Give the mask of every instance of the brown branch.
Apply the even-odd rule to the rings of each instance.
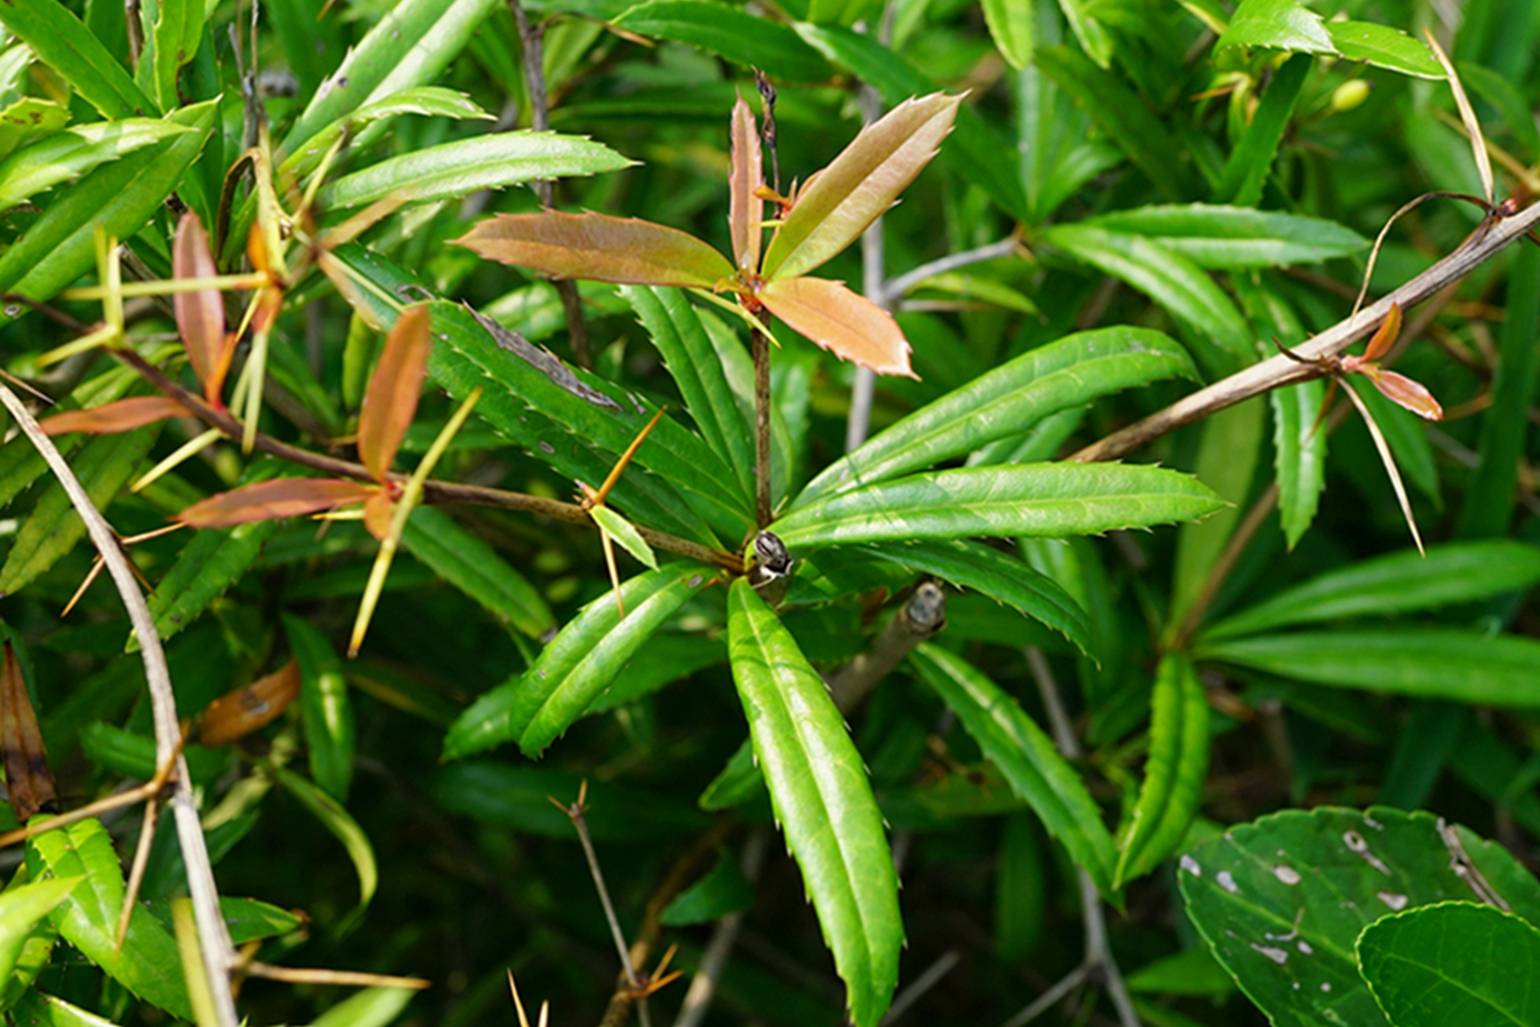
[[[869,647],[829,677],[828,684],[837,707],[846,715],[919,644],[932,636],[943,627],[945,614],[945,592],[935,582],[923,581]]]
[[[772,515],[771,474],[771,417],[770,413],[771,391],[769,342],[764,333],[754,329],[751,333],[751,347],[754,371],[756,521],[758,527],[763,528],[770,523]]]
[[[1418,276],[1366,308],[1293,348],[1296,353],[1308,360],[1337,355],[1378,326],[1394,304],[1406,310],[1463,277],[1509,245],[1520,240],[1540,224],[1540,202],[1505,218],[1467,241]],[[1173,430],[1269,390],[1318,376],[1320,371],[1278,355],[1248,367],[1190,395],[1181,400],[1078,451],[1070,459],[1087,462],[1116,459]]]
[[[428,479],[423,486],[423,500],[431,504],[466,504],[529,512],[569,523],[589,525],[590,517],[582,505],[490,487]],[[158,390],[176,400],[195,417],[233,439],[241,436],[242,426],[227,410],[216,409],[131,350],[114,350],[114,356],[140,374]],[[255,435],[254,448],[269,455],[319,472],[362,481],[374,480],[364,465],[286,443],[259,432]],[[637,524],[637,531],[654,547],[740,574],[743,569],[741,559],[736,555]],[[392,472],[392,479],[404,484],[409,476]]]

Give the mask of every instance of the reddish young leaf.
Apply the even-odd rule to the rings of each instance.
[[[1375,365],[1369,365],[1361,369],[1361,373],[1368,377],[1380,393],[1398,405],[1428,420],[1441,420],[1443,416],[1441,405],[1426,387],[1414,380],[1396,372],[1383,369]]]
[[[217,698],[207,706],[199,720],[199,741],[206,746],[225,745],[265,726],[280,716],[299,694],[301,687],[301,677],[297,661],[291,660],[286,666],[247,685]]]
[[[94,434],[113,434],[127,431],[173,417],[185,416],[188,412],[180,403],[166,396],[143,396],[124,399],[83,410],[66,411],[44,419],[39,424],[48,435],[58,435],[79,432]]]
[[[365,392],[360,413],[357,446],[362,462],[377,480],[384,481],[417,408],[431,342],[428,307],[419,305],[406,309],[397,319],[388,336]]]
[[[396,500],[384,489],[379,489],[364,502],[364,523],[366,528],[376,540],[383,541],[389,533],[391,522],[395,512]]]
[[[229,363],[223,302],[219,289],[207,288],[189,292],[178,292],[173,297],[175,320],[196,376],[203,385],[206,399],[218,405],[220,390]],[[193,211],[187,211],[180,220],[174,239],[172,261],[173,277],[179,280],[208,278],[219,274],[203,227]]]
[[[882,119],[864,128],[843,152],[804,185],[766,250],[762,270],[766,278],[793,278],[807,273],[843,250],[896,201],[902,191],[934,157],[942,140],[951,130],[961,98],[938,93],[903,102]]]
[[[19,822],[25,824],[29,818],[56,799],[54,779],[47,766],[46,755],[37,717],[21,669],[9,640],[4,643],[3,664],[0,668],[0,743],[10,800]]]
[[[253,484],[213,496],[183,510],[176,520],[195,528],[220,528],[258,521],[306,515],[367,501],[379,487],[345,479],[283,478]]]
[[[770,311],[799,333],[840,357],[882,374],[916,377],[909,364],[909,345],[897,323],[887,311],[835,281],[813,278],[792,278],[769,282],[756,295]]]
[[[1398,337],[1402,324],[1402,311],[1398,304],[1392,304],[1390,310],[1370,340],[1363,355],[1364,360],[1377,360],[1385,354]]]
[[[707,244],[683,232],[644,220],[619,218],[593,213],[576,214],[548,211],[534,214],[498,215],[480,223],[455,242],[486,258],[560,278],[581,278],[615,283],[710,288],[735,274],[732,264]]]
[[[763,209],[763,201],[758,195],[763,183],[763,166],[760,140],[754,116],[747,103],[740,96],[734,106],[731,123],[730,230],[734,256],[740,270],[752,272],[757,270],[761,248]]]

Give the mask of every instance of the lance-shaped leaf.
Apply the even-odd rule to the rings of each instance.
[[[798,507],[817,497],[886,479],[964,455],[998,439],[1018,435],[1052,412],[1082,406],[1100,396],[1173,376],[1196,378],[1196,370],[1184,349],[1166,335],[1149,329],[1117,326],[1073,334],[1014,358],[895,423],[828,468],[809,483],[796,501]]]
[[[1428,420],[1442,420],[1443,410],[1438,401],[1424,385],[1404,375],[1370,364],[1364,364],[1358,372],[1367,378],[1382,395],[1399,406]]]
[[[216,746],[228,744],[271,723],[298,697],[302,685],[297,662],[292,660],[282,668],[214,699],[200,716],[199,739],[204,746]]]
[[[1473,901],[1445,902],[1382,918],[1366,928],[1355,943],[1361,972],[1379,1007],[1397,1027],[1440,1027],[1455,1024],[1527,1025],[1540,1023],[1540,929],[1513,913]]]
[[[1209,761],[1209,714],[1204,691],[1187,656],[1170,652],[1160,661],[1151,703],[1150,751],[1139,793],[1122,839],[1114,880],[1115,888],[1150,871],[1183,841],[1197,812]]]
[[[1048,735],[1030,718],[1013,697],[999,688],[976,668],[949,651],[933,645],[921,645],[908,657],[923,681],[937,693],[958,718],[985,756],[1000,769],[1016,795],[1033,807],[1049,832],[1067,849],[1077,865],[1083,867],[1101,889],[1107,890],[1111,884],[1115,854],[1112,839],[1102,822],[1101,813],[1075,769],[1061,755]]]
[[[954,122],[961,98],[938,93],[901,103],[880,120],[862,129],[855,139],[833,162],[810,178],[773,237],[765,254],[763,273],[767,279],[792,278],[806,274],[843,250],[891,205],[935,155]]]
[[[882,822],[864,766],[820,675],[810,666],[791,635],[745,579],[739,577],[730,588],[728,603],[729,646],[734,680],[749,724],[754,751],[786,843],[798,864],[840,976],[846,983],[848,1008],[856,1027],[875,1027],[889,1005],[896,982],[903,932],[897,898],[897,879]]]
[[[0,22],[29,46],[38,59],[55,71],[84,99],[109,119],[154,112],[154,104],[136,85],[123,66],[67,6],[52,0],[10,0],[0,6]]]
[[[66,411],[46,418],[40,423],[43,430],[51,436],[73,433],[102,434],[117,434],[170,418],[187,415],[187,410],[176,400],[162,396],[139,396],[120,400],[83,410]]]
[[[682,604],[709,582],[709,575],[697,567],[675,564],[634,577],[622,585],[618,594],[627,614],[620,616],[614,593],[607,593],[589,603],[555,636],[529,670],[485,693],[453,723],[445,740],[444,759],[456,759],[508,741],[517,741],[526,755],[535,757],[582,716],[641,646]]]
[[[896,321],[886,310],[836,281],[802,277],[776,279],[765,284],[756,295],[766,307],[793,329],[837,356],[881,374],[915,377],[909,363],[909,345]]]
[[[730,232],[734,257],[740,270],[757,272],[761,248],[763,201],[757,193],[763,185],[763,166],[760,140],[752,111],[740,95],[734,106],[731,122],[730,213]]]
[[[377,480],[384,480],[416,412],[431,344],[428,307],[419,305],[404,311],[390,331],[365,393],[360,414],[357,445],[361,460]]]
[[[204,386],[205,396],[211,403],[218,404],[223,381],[234,351],[233,339],[227,340],[223,301],[217,288],[206,288],[193,291],[175,293],[173,298],[176,323],[196,376]],[[196,214],[189,210],[181,217],[173,244],[173,276],[178,280],[211,278],[218,273],[206,233]]]
[[[147,601],[158,634],[164,642],[192,623],[235,583],[243,578],[259,556],[263,546],[278,527],[274,522],[243,524],[227,532],[211,530],[199,532],[182,549],[173,565],[162,575]],[[130,633],[126,652],[139,652],[138,636]]]
[[[0,755],[3,759],[9,799],[19,822],[26,823],[29,818],[54,801],[57,795],[53,777],[47,765],[46,754],[36,714],[20,664],[8,639],[3,645],[3,660],[0,664]]]
[[[43,880],[32,883],[12,884],[0,897],[0,979],[6,980],[12,988],[19,982],[13,974],[39,922],[56,908],[85,878],[78,876]],[[45,924],[44,931],[52,931]]]
[[[9,209],[63,182],[74,180],[97,166],[177,134],[189,131],[188,127],[157,119],[128,118],[121,120],[77,126],[51,135],[0,160],[0,210]]]
[[[224,528],[257,521],[306,515],[365,501],[377,491],[374,486],[346,479],[285,478],[256,483],[210,497],[183,510],[176,518],[183,523],[196,528]]]
[[[345,800],[353,774],[356,732],[348,688],[340,659],[325,635],[300,618],[284,615],[283,624],[300,673],[303,723],[311,775],[320,786],[339,800]]]
[[[625,284],[686,286],[709,289],[735,273],[732,264],[709,245],[682,231],[639,219],[626,219],[593,213],[573,214],[549,210],[541,213],[497,215],[476,225],[456,242],[484,257],[559,278],[581,278]]]
[[[1113,464],[1092,466],[1068,462],[959,469],[914,475],[844,493],[802,507],[775,523],[775,531],[791,551],[854,543],[939,538],[1044,536],[1057,538],[1195,519],[1220,508],[1225,502],[1194,477],[1155,467]]]

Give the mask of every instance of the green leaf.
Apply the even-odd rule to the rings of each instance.
[[[294,772],[282,767],[268,767],[266,772],[322,824],[342,845],[349,857],[358,880],[360,896],[357,909],[361,910],[369,904],[378,886],[378,870],[373,848],[367,836],[345,807],[311,781]]]
[[[709,582],[710,575],[693,566],[675,564],[634,577],[622,585],[617,594],[627,613],[622,619],[614,591],[590,602],[555,636],[528,670],[485,693],[458,717],[445,739],[443,759],[457,759],[508,741],[517,741],[525,755],[535,757],[587,711],[597,697],[621,671],[633,654],[679,607]]]
[[[1540,887],[1500,845],[1483,841],[1461,828],[1439,828],[1442,821],[1431,815],[1377,807],[1362,811],[1321,806],[1309,812],[1286,811],[1235,827],[1194,847],[1182,860],[1178,878],[1187,913],[1221,963],[1276,1027],[1317,1027],[1324,1023],[1365,1027],[1388,1027],[1360,977],[1353,947],[1361,929],[1384,915],[1447,900],[1476,898],[1466,860],[1487,883],[1506,882],[1499,894],[1514,907],[1531,901]]]
[[[1044,862],[1044,847],[1028,813],[1017,813],[1005,818],[996,869],[994,921],[996,944],[1002,959],[1011,963],[1017,963],[1029,957],[1042,938],[1046,923],[1048,876]]]
[[[30,514],[17,533],[0,573],[0,594],[9,595],[33,581],[66,555],[85,534],[85,526],[59,483],[53,480],[33,506]],[[127,483],[154,441],[158,428],[152,427],[122,434],[94,438],[85,444],[71,461],[71,467],[89,497],[98,508],[103,508]]]
[[[1330,21],[1325,26],[1332,43],[1343,58],[1363,62],[1407,75],[1426,79],[1441,80],[1445,77],[1441,66],[1425,44],[1397,29],[1381,24],[1357,21]]]
[[[283,624],[292,654],[298,663],[301,677],[301,711],[310,773],[316,784],[340,801],[345,802],[354,770],[355,732],[354,715],[341,661],[332,645],[322,633],[300,618],[284,614]]]
[[[634,163],[607,147],[582,136],[524,130],[487,134],[414,150],[350,173],[322,188],[319,198],[320,206],[336,210],[360,207],[389,196],[404,197],[412,203],[450,199],[487,189],[498,189],[539,179],[556,179],[619,170]]]
[[[1088,465],[1067,462],[959,469],[914,475],[858,489],[803,505],[773,526],[791,551],[857,543],[982,536],[1035,536],[1058,537],[1175,522],[1200,517],[1222,507],[1223,501],[1196,479],[1159,468],[1118,464]]]
[[[898,564],[910,570],[934,575],[954,585],[971,589],[1046,625],[1066,638],[1084,653],[1090,654],[1090,628],[1085,610],[1053,579],[1038,572],[1011,554],[974,541],[926,542],[876,548],[871,551],[880,559]]]
[[[786,843],[802,872],[804,884],[847,990],[847,1006],[856,1027],[875,1027],[887,1009],[895,989],[903,934],[897,896],[898,883],[881,818],[859,753],[851,742],[822,678],[807,662],[791,635],[744,577],[731,585],[728,600],[729,645],[734,679],[748,722],[754,751]]]
[[[277,530],[278,521],[248,523],[227,531],[213,530],[197,531],[183,548],[171,568],[165,572],[148,598],[149,608],[161,639],[168,639],[192,623],[252,567],[266,542]],[[130,636],[126,652],[138,652],[137,636]]]
[[[1282,591],[1225,619],[1204,632],[1204,639],[1228,638],[1303,624],[1343,621],[1363,617],[1377,617],[1479,601],[1490,597],[1529,589],[1540,581],[1540,547],[1514,541],[1496,540],[1429,546],[1425,557],[1413,548],[1366,560],[1333,570]]]
[[[615,511],[601,504],[590,508],[588,512],[598,526],[619,546],[647,567],[654,570],[658,569],[657,558],[650,546],[641,535],[633,524]]]
[[[1320,16],[1292,0],[1244,0],[1230,18],[1225,30],[1215,44],[1216,50],[1237,46],[1270,48],[1308,53],[1335,54],[1336,49]]]
[[[1059,0],[1059,6],[1072,32],[1088,56],[1103,69],[1110,68],[1113,45],[1112,38],[1096,16],[1095,9],[1098,5],[1097,0]]]
[[[141,88],[148,84],[148,90],[163,111],[173,109],[178,103],[177,79],[180,69],[196,55],[202,38],[207,5],[205,0],[156,0],[156,16],[152,30],[148,35],[144,52],[140,56],[139,75]]]
[[[412,511],[402,538],[403,548],[437,575],[474,600],[505,624],[532,638],[539,638],[555,625],[555,619],[540,591],[478,536],[462,527],[449,515],[433,507],[421,506]]]
[[[28,841],[27,864],[32,878],[86,878],[52,914],[61,936],[125,988],[141,999],[185,1020],[191,1013],[176,943],[167,929],[144,908],[135,908],[122,949],[114,944],[125,888],[122,870],[110,836],[98,819],[88,819],[36,836]]]
[[[1186,192],[1179,169],[1181,156],[1173,135],[1119,76],[1097,65],[1080,53],[1063,46],[1038,48],[1034,55],[1037,66],[1087,112],[1110,142],[1123,152],[1167,198],[1176,199]]]
[[[895,106],[911,97],[928,95],[938,89],[934,81],[907,61],[865,34],[838,27],[800,24],[795,27],[800,35],[823,55],[877,91],[886,105]],[[941,153],[941,162],[983,189],[996,204],[1015,218],[1027,219],[1025,199],[1020,180],[1011,162],[1002,160],[1000,155],[1010,151],[1010,144],[971,107],[960,106],[953,131]]]
[[[890,426],[816,476],[793,502],[791,511],[823,498],[934,465],[971,452],[995,440],[1021,434],[1053,412],[1086,405],[1095,398],[1170,377],[1196,378],[1190,357],[1173,339],[1150,329],[1118,326],[1073,334],[1009,360]]]
[[[703,811],[714,812],[734,808],[748,802],[762,794],[764,785],[764,778],[755,762],[755,757],[751,739],[745,739],[721,770],[708,784],[699,797],[698,804]]]
[[[752,495],[754,458],[751,428],[738,404],[719,356],[698,315],[681,290],[657,287],[625,286],[618,290],[637,314],[661,356],[701,434],[727,466],[736,470],[743,496]]]
[[[578,839],[568,815],[550,802],[552,796],[563,802],[575,800],[584,781],[588,781],[586,823],[593,839],[600,842],[674,839],[706,828],[710,822],[698,811],[667,794],[610,780],[592,780],[587,776],[526,763],[514,764],[484,759],[459,762],[440,768],[433,785],[434,798],[447,811],[521,833],[575,844]]]
[[[405,0],[396,4],[375,24],[312,98],[280,145],[282,152],[291,154],[323,128],[365,105],[433,81],[460,52],[488,13],[498,6],[497,0]]]
[[[251,941],[263,940],[289,934],[306,925],[308,921],[305,917],[266,902],[250,898],[221,896],[219,906],[234,944],[238,946]]]
[[[48,137],[11,155],[0,162],[0,210],[12,207],[36,196],[61,183],[73,180],[102,164],[191,129],[171,122],[145,118],[131,118],[120,121],[76,126]]]
[[[1255,359],[1250,329],[1232,301],[1194,261],[1159,242],[1139,236],[1113,232],[1088,224],[1061,224],[1048,227],[1037,235],[1038,242],[1061,250],[1072,257],[1129,284],[1161,305],[1184,329],[1199,366],[1208,377],[1222,377]]]
[[[1279,493],[1279,512],[1287,546],[1291,551],[1308,529],[1315,516],[1324,484],[1326,433],[1316,422],[1325,397],[1325,384],[1319,380],[1272,390],[1269,394],[1269,402],[1273,412],[1276,479]]]
[[[1368,247],[1368,240],[1334,221],[1301,215],[1211,204],[1149,206],[1111,212],[1083,220],[1078,223],[1156,240],[1169,250],[1179,252],[1204,269],[1265,268],[1321,261],[1351,255]]]
[[[1101,813],[1078,773],[1058,751],[1050,737],[1023,711],[1018,702],[972,665],[947,650],[928,644],[919,646],[908,658],[924,682],[944,700],[985,755],[1005,776],[1013,792],[1033,808],[1050,834],[1065,847],[1077,866],[1084,868],[1102,891],[1110,891],[1116,854],[1111,837],[1103,824]]]
[[[1301,632],[1204,642],[1195,648],[1194,658],[1226,662],[1298,680],[1392,694],[1451,699],[1462,703],[1540,709],[1540,640],[1510,635],[1497,636],[1446,628],[1387,628],[1377,630]]]
[[[703,0],[650,0],[632,7],[614,21],[615,27],[644,36],[672,40],[695,46],[747,68],[758,68],[775,77],[792,81],[811,82],[827,79],[832,72],[828,62],[789,27],[752,14],[741,8]]]
[[[374,987],[359,992],[341,1001],[311,1023],[311,1027],[384,1027],[394,1021],[417,994],[415,990],[398,988]]]
[[[982,0],[981,4],[986,24],[996,47],[1009,65],[1019,71],[1029,65],[1034,45],[1034,5],[1032,0]]]
[[[23,143],[34,138],[48,135],[63,129],[71,118],[67,106],[52,101],[35,97],[21,97],[6,105],[0,112],[0,153],[8,154]],[[25,47],[18,47],[21,51],[26,52]]]
[[[0,22],[30,47],[37,58],[54,70],[83,98],[108,119],[153,113],[154,105],[140,90],[123,67],[68,7],[56,0],[8,0],[0,6]]]
[[[1203,687],[1188,659],[1180,653],[1168,653],[1159,664],[1151,703],[1150,750],[1139,792],[1120,845],[1113,885],[1114,889],[1151,871],[1183,842],[1198,812],[1209,761],[1209,711]]]
[[[1398,1027],[1439,1027],[1450,1024],[1509,1024],[1519,1027],[1540,1023],[1540,929],[1511,913],[1471,901],[1439,903],[1381,919],[1363,930],[1356,947],[1364,980],[1384,1014]]]
[[[0,897],[0,979],[9,980],[18,963],[23,947],[40,922],[46,917],[80,885],[85,878],[81,876],[46,879],[7,889]]]
[[[95,261],[94,234],[98,226],[117,239],[133,236],[158,209],[177,186],[183,174],[202,149],[213,126],[217,103],[211,101],[179,109],[166,117],[168,122],[191,129],[101,166],[60,192],[44,211],[0,257],[0,291],[17,293],[39,300],[47,300],[91,267]],[[20,315],[0,311],[0,324],[13,320]]]
[[[1244,207],[1255,205],[1260,199],[1268,172],[1272,165],[1312,63],[1312,58],[1305,54],[1297,54],[1288,59],[1276,73],[1252,116],[1251,121],[1226,163],[1214,192],[1218,198]]]
[[[1174,996],[1201,996],[1222,1000],[1234,992],[1235,984],[1205,945],[1199,945],[1156,960],[1130,973],[1126,982],[1130,991],[1134,993]]]
[[[31,989],[19,999],[11,1012],[15,1022],[33,1027],[119,1027],[113,1021],[83,1009],[55,996]]]
[[[676,896],[662,911],[659,921],[666,926],[682,926],[712,922],[730,914],[745,911],[754,905],[754,890],[735,860],[725,852],[720,853],[711,870]]]
[[[455,90],[434,86],[420,86],[400,91],[360,107],[340,117],[311,136],[293,152],[283,158],[279,167],[279,176],[292,175],[297,179],[308,174],[318,166],[325,154],[343,133],[353,134],[374,123],[409,114],[454,119],[492,120],[493,116],[484,110],[467,95]]]
[[[600,714],[639,700],[702,669],[725,662],[727,657],[724,643],[720,636],[693,634],[658,634],[644,642],[608,688],[593,701],[585,712],[589,715]]]

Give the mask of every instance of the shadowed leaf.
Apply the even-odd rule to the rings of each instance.
[[[183,510],[176,519],[187,525],[200,528],[229,527],[249,522],[298,516],[329,510],[352,503],[367,501],[376,492],[373,486],[345,479],[286,478],[256,483],[210,497]]]
[[[52,774],[48,769],[42,735],[20,664],[9,641],[4,644],[3,664],[0,668],[0,745],[10,802],[21,823],[55,801],[57,795]]]
[[[813,278],[790,278],[768,282],[757,295],[770,311],[799,333],[838,356],[881,374],[915,377],[909,362],[909,345],[897,323],[887,311],[836,281]]]
[[[221,386],[233,354],[233,346],[227,343],[223,303],[218,289],[207,288],[189,292],[177,292],[173,298],[176,323],[196,375],[204,387],[205,397],[212,403],[218,404]],[[202,223],[192,211],[186,211],[178,224],[173,246],[173,276],[178,280],[207,278],[219,274]]]
[[[125,399],[84,410],[68,411],[48,417],[41,422],[42,429],[51,436],[71,433],[114,434],[127,431],[170,418],[187,415],[187,411],[180,403],[168,397],[158,396],[144,396]]]
[[[377,479],[383,481],[415,415],[431,344],[428,309],[423,305],[405,310],[391,329],[366,391],[360,414],[357,446],[362,462]]]
[[[499,215],[480,223],[455,242],[472,250],[483,257],[560,278],[585,278],[622,284],[667,285],[711,288],[734,273],[732,265],[709,245],[681,231],[647,221],[591,213],[575,214],[552,211],[539,213]]]

